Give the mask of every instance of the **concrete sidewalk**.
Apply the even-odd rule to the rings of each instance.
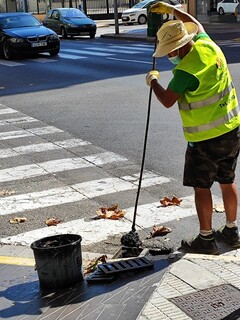
[[[0,249],[0,287],[1,291],[0,302],[0,315],[2,319],[17,320],[43,319],[60,320],[66,319],[71,320],[117,320],[121,319],[132,320],[142,320],[189,319],[200,320],[240,319],[240,250],[226,252],[218,256],[191,254],[184,255],[178,252],[165,256],[154,258],[154,269],[135,272],[128,272],[111,281],[92,284],[88,284],[85,277],[83,281],[73,287],[49,293],[45,293],[40,290],[37,273],[34,269],[35,262],[32,250],[27,247],[3,245]],[[83,265],[98,254],[83,252]]]

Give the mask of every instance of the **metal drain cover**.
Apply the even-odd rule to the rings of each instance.
[[[212,319],[217,320],[221,320],[240,319],[240,291],[234,287],[228,284],[222,284],[224,285],[217,286],[207,289],[199,291],[195,293],[184,295],[180,297],[172,298],[171,301],[186,313],[190,317],[195,320]]]
[[[115,262],[99,264],[98,267],[101,271],[107,274],[116,273],[125,271],[129,271],[137,269],[146,268],[152,268],[154,265],[155,264],[151,261],[150,261],[144,257],[140,257],[138,258],[137,258],[121,260]]]

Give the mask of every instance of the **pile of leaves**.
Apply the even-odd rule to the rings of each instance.
[[[111,207],[103,207],[96,211],[98,219],[99,218],[103,219],[120,220],[118,219],[123,218],[126,213],[124,210],[122,210],[118,209],[118,205],[115,205]]]
[[[168,227],[162,225],[160,226],[155,226],[154,224],[152,231],[150,233],[150,237],[149,235],[148,239],[154,238],[160,236],[164,236],[168,233],[172,232],[172,230]]]
[[[47,226],[55,226],[63,221],[55,218],[50,218],[46,220],[45,223]]]
[[[17,193],[15,191],[10,189],[11,190],[1,190],[0,192],[0,196],[6,196],[11,195]]]
[[[27,221],[27,218],[25,217],[15,217],[9,220],[10,224],[17,224],[22,223]]]
[[[101,256],[96,259],[89,261],[89,262],[86,267],[85,269],[84,267],[84,274],[88,274],[94,272],[97,268],[98,264],[102,263],[106,263],[107,261],[107,255],[103,255]]]
[[[167,197],[164,197],[164,198],[160,200],[160,203],[165,207],[173,205],[175,205],[179,206],[182,201],[182,199],[180,199],[174,195],[173,196],[171,199]]]

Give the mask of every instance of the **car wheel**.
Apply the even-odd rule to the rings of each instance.
[[[220,7],[218,12],[220,16],[221,15],[224,15],[225,13],[223,8],[221,7]]]
[[[49,51],[50,56],[55,56],[59,54],[60,48],[56,48],[56,49]]]
[[[138,19],[138,24],[141,24],[139,25],[144,24],[147,22],[147,17],[144,15],[140,15]]]
[[[4,40],[3,45],[3,52],[5,59],[9,60],[10,58],[11,60],[12,56],[11,50],[9,45],[8,40]]]
[[[90,38],[93,39],[95,38],[95,31],[94,33],[90,33]]]
[[[65,28],[63,26],[61,29],[61,34],[62,38],[65,38],[63,39],[67,38],[67,33]]]

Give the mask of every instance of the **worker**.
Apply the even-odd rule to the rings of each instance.
[[[235,172],[240,144],[239,134],[240,114],[236,92],[227,64],[224,54],[219,47],[209,36],[200,22],[189,14],[165,2],[158,2],[150,7],[150,11],[161,14],[172,14],[176,19],[163,24],[157,33],[158,42],[153,57],[161,57],[166,56],[175,65],[172,78],[166,89],[159,84],[160,74],[156,69],[147,73],[146,78],[147,85],[151,86],[157,98],[164,107],[171,108],[177,101],[182,121],[184,135],[187,142],[183,180],[183,185],[193,187],[195,195],[195,203],[199,224],[199,234],[191,240],[182,240],[181,248],[186,252],[209,254],[219,254],[215,235],[219,237],[232,247],[236,248],[240,247],[240,243],[237,220],[238,195],[235,180]],[[211,189],[214,182],[218,182],[221,190],[226,216],[226,223],[218,230],[214,232],[212,224],[213,203]]]

